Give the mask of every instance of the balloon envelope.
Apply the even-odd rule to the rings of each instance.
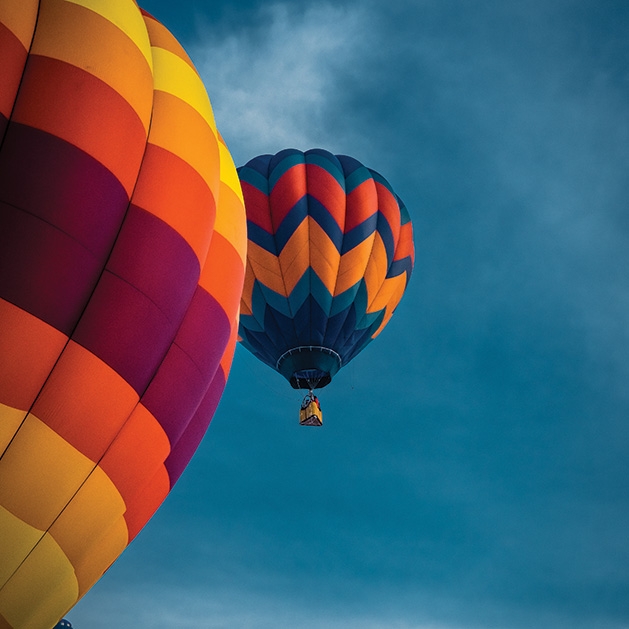
[[[402,297],[412,271],[414,256],[411,220],[404,205],[385,179],[353,158],[315,149],[304,152],[288,149],[275,154],[256,157],[238,170],[244,195],[248,229],[247,268],[242,300],[239,333],[241,341],[254,355],[287,378],[295,389],[324,387],[340,368],[348,363],[384,328]]]
[[[0,626],[24,629],[50,629],[109,567],[166,497],[195,450],[210,421],[225,384],[237,336],[236,322],[245,265],[246,227],[239,182],[231,157],[216,129],[208,96],[186,53],[167,30],[130,0],[1,0],[0,5]]]

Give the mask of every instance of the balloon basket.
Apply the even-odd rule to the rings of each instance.
[[[322,426],[322,414],[320,410],[315,402],[311,402],[306,409],[300,409],[300,417],[299,421],[300,425],[305,426]]]

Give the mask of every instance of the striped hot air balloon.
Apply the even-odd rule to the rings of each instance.
[[[242,344],[261,360],[286,377],[294,388],[313,389],[327,385],[340,368],[353,359],[386,325],[403,295],[412,271],[414,256],[411,221],[404,205],[385,179],[353,158],[316,149],[304,152],[288,149],[275,154],[256,157],[238,169],[244,195],[248,229],[247,269],[242,300],[239,333]]]
[[[1,0],[0,5],[0,628],[50,629],[111,565],[166,497],[195,450],[212,417],[225,384],[237,337],[237,315],[245,268],[246,224],[237,172],[216,127],[206,90],[186,53],[167,30],[130,0]]]

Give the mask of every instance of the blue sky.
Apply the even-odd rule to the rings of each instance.
[[[239,346],[226,391],[205,440],[168,500],[120,559],[68,616],[76,629],[133,628],[340,629],[626,629],[629,625],[629,181],[629,4],[623,1],[575,0],[362,0],[279,2],[145,0],[143,6],[173,30],[198,66],[213,103],[217,123],[239,166],[260,153],[317,147],[352,156],[385,175],[405,202],[415,225],[416,266],[407,294],[386,330],[321,393],[325,424],[321,430],[298,427],[299,393]]]

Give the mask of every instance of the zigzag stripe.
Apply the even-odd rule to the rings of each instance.
[[[388,259],[392,261],[395,244],[391,228],[383,213],[374,213],[361,223],[344,234],[323,204],[307,194],[296,203],[277,229],[275,234],[271,234],[251,220],[247,223],[249,240],[276,256],[280,254],[295,231],[307,216],[312,217],[328,236],[331,243],[342,256],[355,247],[378,230],[384,240]]]
[[[404,258],[399,260],[395,260],[391,265],[387,273],[386,277],[387,279],[395,277],[405,273],[407,274],[406,284],[410,278],[412,272],[413,266],[413,262],[412,257],[408,256]]]

